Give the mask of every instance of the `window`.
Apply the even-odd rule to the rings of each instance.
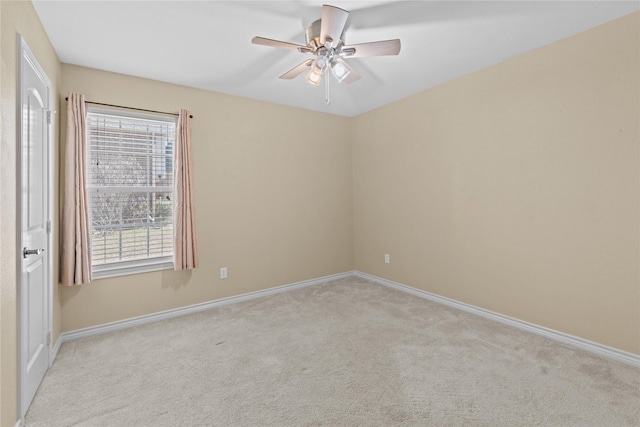
[[[175,119],[153,116],[130,115],[125,113],[90,109],[87,116],[88,193],[91,230],[91,249],[93,277],[97,278],[169,268],[173,268],[173,206],[174,196],[173,173],[173,150],[175,134]]]

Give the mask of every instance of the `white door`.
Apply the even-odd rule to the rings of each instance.
[[[21,234],[18,258],[21,266],[18,288],[20,320],[20,416],[24,416],[48,368],[49,360],[49,302],[50,274],[49,239],[50,228],[49,213],[49,127],[50,115],[49,108],[50,84],[48,79],[22,39],[21,45],[20,72],[20,159],[21,171],[18,190],[21,200],[19,217]]]

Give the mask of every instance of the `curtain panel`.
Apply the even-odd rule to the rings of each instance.
[[[193,196],[193,164],[191,144],[191,137],[190,114],[187,110],[180,109],[176,129],[176,138],[174,170],[174,180],[176,188],[176,194],[174,208],[174,231],[175,235],[174,258],[174,270],[186,270],[198,268],[198,255],[196,238]]]
[[[85,284],[91,282],[90,226],[89,221],[87,189],[86,140],[86,116],[87,112],[84,95],[70,92],[68,96],[67,115],[67,132],[64,159],[64,186],[61,230],[60,283],[68,286]]]

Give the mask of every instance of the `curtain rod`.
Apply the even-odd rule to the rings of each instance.
[[[174,113],[152,110],[139,108],[123,106],[119,105],[103,103],[96,102],[90,101],[85,101],[85,103],[90,104],[105,106],[120,108],[123,108],[132,110],[148,112],[178,116],[178,113]],[[68,97],[65,97],[65,101],[68,101]],[[192,118],[195,116],[191,115],[188,117]]]

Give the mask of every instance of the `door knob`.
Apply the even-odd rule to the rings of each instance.
[[[46,250],[44,248],[38,249],[27,249],[25,246],[23,249],[23,258],[25,258],[30,255],[38,255]]]

